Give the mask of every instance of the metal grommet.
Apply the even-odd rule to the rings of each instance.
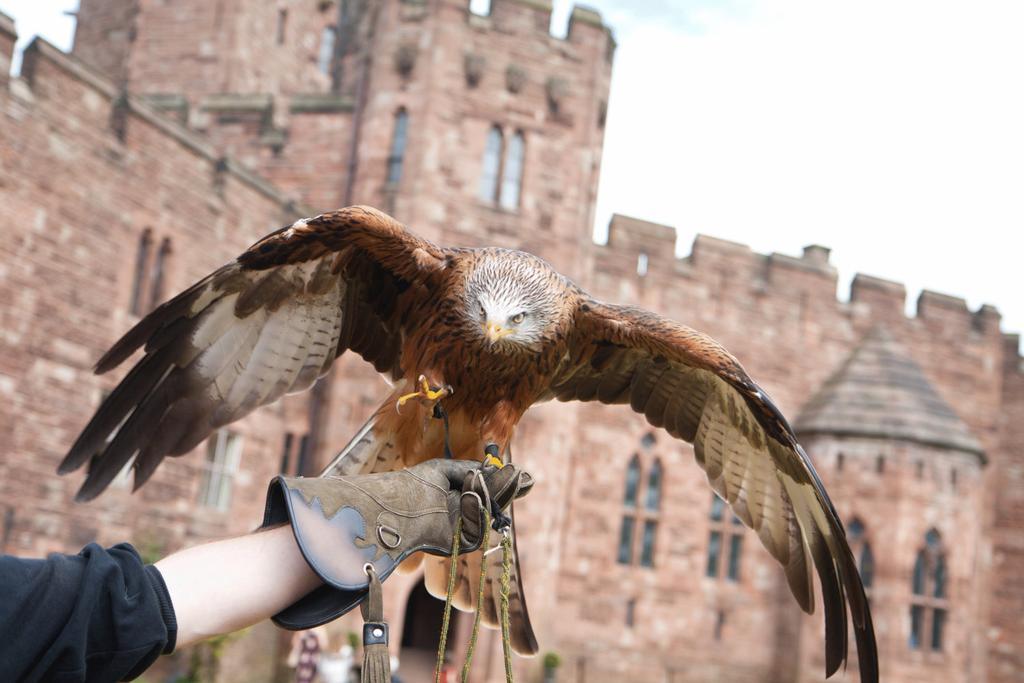
[[[365,563],[363,566],[363,570],[366,575],[370,578],[375,573],[375,569],[371,563]]]

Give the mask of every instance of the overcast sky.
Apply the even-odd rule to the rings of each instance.
[[[921,287],[965,297],[973,309],[983,303],[994,303],[1004,315],[1003,330],[1024,332],[1024,302],[1021,272],[1024,247],[1024,82],[1024,3],[1014,0],[648,0],[589,0],[613,27],[619,44],[613,76],[595,234],[602,241],[610,213],[617,212],[672,225],[679,231],[680,253],[687,253],[695,234],[704,233],[749,244],[757,251],[799,254],[802,246],[816,242],[832,248],[832,261],[840,270],[840,298],[847,299],[849,282],[857,271],[906,283],[910,310]],[[24,39],[39,32],[61,47],[69,47],[74,23],[61,13],[76,6],[77,0],[0,0],[0,10],[15,16]],[[563,33],[571,2],[554,0],[553,32]]]

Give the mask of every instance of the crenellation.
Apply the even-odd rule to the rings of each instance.
[[[608,235],[608,244],[609,248],[645,253],[651,256],[674,255],[676,232],[673,227],[618,214],[614,214],[610,220]]]
[[[891,320],[900,320],[906,317],[904,313],[907,293],[904,284],[860,273],[856,273],[853,279],[850,292],[850,303],[855,304],[862,304],[868,306],[873,314],[882,319]]]
[[[964,334],[972,328],[972,316],[965,299],[929,290],[922,290],[917,300],[915,317],[925,325],[930,331],[953,334]]]
[[[17,37],[16,27],[13,18],[1,12],[0,13],[0,83],[6,83],[9,78],[9,74],[11,67],[11,61],[13,57],[14,47]]]
[[[768,257],[768,264],[769,271],[775,268],[791,269],[821,276],[834,283],[837,278],[837,269],[826,262],[822,262],[817,258],[807,258],[806,254],[800,258],[778,252],[772,252]]]
[[[999,311],[995,306],[988,304],[983,304],[979,308],[972,316],[972,327],[974,331],[987,336],[990,335],[998,336],[1000,332],[1001,315]]]
[[[550,26],[552,6],[550,0],[492,0],[490,11],[490,24],[493,30],[505,33],[521,35],[538,34],[546,38],[550,36]]]
[[[1018,333],[1002,333],[1003,347],[1003,354],[1005,361],[1005,367],[1008,372],[1012,372],[1024,374],[1024,355],[1021,354],[1020,349],[1021,335]]]

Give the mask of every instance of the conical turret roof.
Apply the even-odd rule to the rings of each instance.
[[[938,393],[919,367],[887,330],[878,326],[868,334],[839,369],[804,407],[794,424],[799,436],[824,433],[837,435],[906,440],[939,447],[975,453],[984,460],[983,448],[968,427]]]

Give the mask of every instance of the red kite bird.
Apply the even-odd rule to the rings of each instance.
[[[96,497],[130,461],[138,489],[166,456],[188,453],[215,430],[288,393],[306,389],[349,349],[393,379],[397,387],[334,463],[335,470],[346,474],[398,469],[442,454],[445,428],[429,415],[440,398],[449,417],[451,449],[460,457],[482,457],[489,442],[506,452],[518,421],[533,404],[550,399],[626,404],[675,437],[690,442],[713,487],[783,566],[791,591],[805,612],[814,611],[813,569],[819,576],[825,610],[827,675],[843,665],[847,651],[847,608],[852,617],[862,681],[878,681],[877,653],[869,607],[841,522],[814,468],[779,410],[727,351],[706,335],[644,310],[599,302],[533,255],[508,249],[445,249],[413,235],[391,217],[369,207],[351,207],[298,222],[265,237],[237,258],[147,315],[97,362],[96,373],[108,372],[144,346],[144,355],[102,404],[58,468],[62,474],[91,463],[78,500]],[[523,654],[538,650],[520,593],[513,599],[514,645]],[[444,571],[427,566],[427,581],[435,594],[445,594]],[[492,599],[482,606],[486,621],[497,621]],[[466,590],[460,607],[471,607],[473,591]]]

